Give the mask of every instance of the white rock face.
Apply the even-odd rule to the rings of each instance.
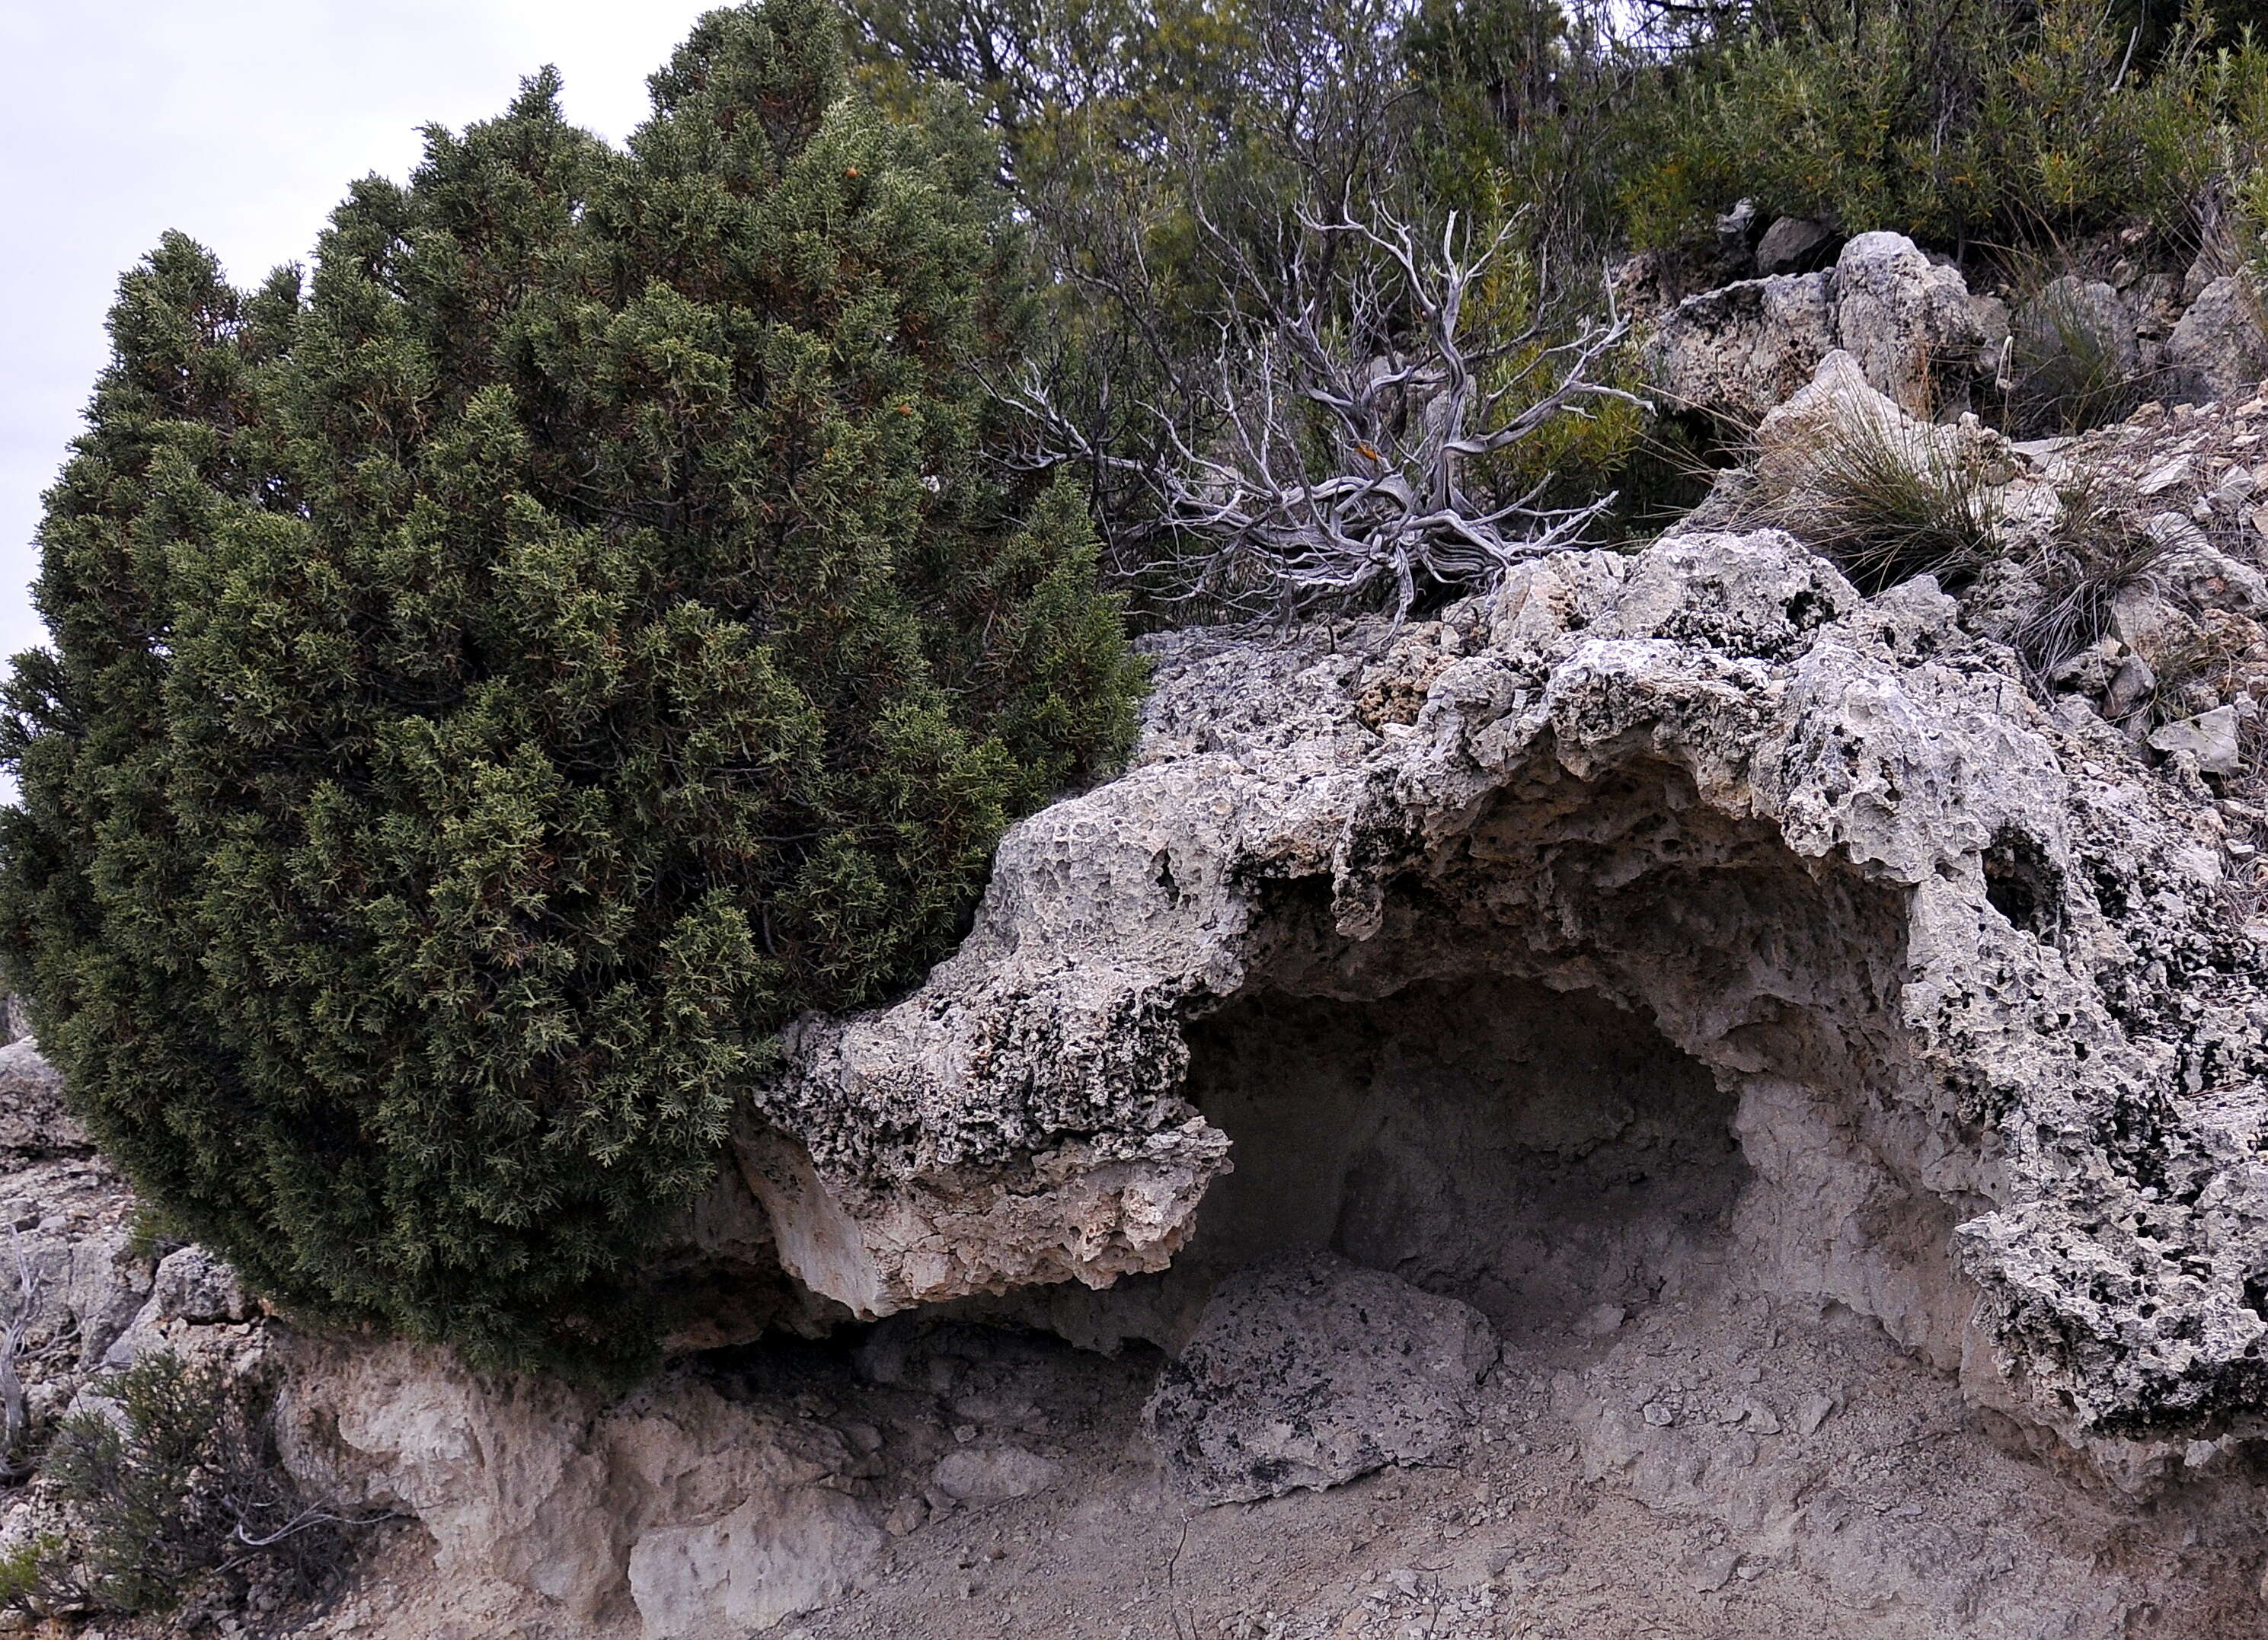
[[[858,1578],[883,1541],[878,1523],[838,1482],[856,1460],[836,1431],[724,1399],[712,1386],[666,1376],[610,1408],[543,1379],[491,1381],[470,1373],[445,1353],[397,1343],[370,1349],[301,1342],[282,1409],[287,1463],[311,1489],[414,1512],[437,1543],[436,1569],[446,1578],[498,1578],[560,1603],[571,1621],[597,1626],[635,1612],[635,1631],[647,1640],[760,1630],[837,1598]]]
[[[2251,1074],[2268,1018],[2256,958],[2214,908],[2217,823],[2198,796],[2147,776],[2114,730],[2049,719],[1926,581],[1863,603],[1835,570],[1781,534],[1676,536],[1638,555],[1554,556],[1376,653],[1379,634],[1272,639],[1197,632],[1166,640],[1136,766],[1117,782],[1046,811],[1011,832],[969,940],[902,1004],[843,1021],[806,1020],[754,1109],[840,1211],[806,1236],[856,1247],[842,1298],[1005,1286],[1059,1261],[1127,1169],[1156,1181],[1145,1245],[1167,1248],[1189,1231],[1211,1124],[1183,1097],[1192,1026],[1241,996],[1366,1001],[1476,974],[1591,994],[1645,1020],[1737,1099],[1749,1257],[1881,1323],[1985,1399],[2082,1442],[2141,1443],[2251,1420],[2268,1327],[2247,1285],[2268,1265],[2268,1185],[2248,1158],[2264,1100]],[[1004,1235],[942,1280],[878,1206],[941,1190],[1013,1199]],[[1134,1240],[1108,1217],[1107,1257]]]

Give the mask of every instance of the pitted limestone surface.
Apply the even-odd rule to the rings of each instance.
[[[1738,1208],[1748,1256],[1866,1315],[2020,1416],[2104,1447],[2110,1467],[2154,1460],[2137,1440],[2246,1422],[2262,1376],[2268,1176],[2257,1161],[2267,1001],[2251,951],[2217,906],[2220,823],[2202,793],[2148,775],[2115,731],[2047,717],[1926,580],[1866,602],[1822,559],[1770,531],[1675,536],[1634,557],[1571,553],[1525,567],[1494,594],[1409,629],[1178,636],[1158,645],[1159,683],[1133,769],[1012,832],[970,939],[895,1008],[799,1027],[783,1074],[756,1095],[743,1171],[774,1212],[790,1271],[865,1314],[1071,1276],[1096,1287],[1172,1261],[1228,1159],[1227,1134],[1190,1099],[1190,1040],[1207,1017],[1261,994],[1371,1001],[1484,974],[1624,1008],[1716,1081],[1756,1180]],[[1381,679],[1423,679],[1422,703],[1381,712]]]

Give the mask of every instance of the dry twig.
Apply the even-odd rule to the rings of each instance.
[[[1517,562],[1568,545],[1616,498],[1612,493],[1575,506],[1545,505],[1550,477],[1513,496],[1498,496],[1486,482],[1487,463],[1594,401],[1644,401],[1597,379],[1601,361],[1624,339],[1628,322],[1612,311],[1565,342],[1550,343],[1537,316],[1515,334],[1474,343],[1466,330],[1468,301],[1507,257],[1521,220],[1513,217],[1476,253],[1454,212],[1434,244],[1381,209],[1362,221],[1344,208],[1328,219],[1300,211],[1273,268],[1259,266],[1242,242],[1196,213],[1242,298],[1202,378],[1185,372],[1171,383],[1182,415],[1154,411],[1165,434],[1159,452],[1145,459],[1116,454],[1057,402],[1035,370],[998,393],[1027,417],[1032,438],[1022,460],[1037,467],[1073,460],[1094,471],[1138,478],[1154,500],[1154,516],[1138,527],[1181,568],[1176,596],[1185,603],[1251,617],[1389,607],[1399,621],[1431,591],[1484,589]]]

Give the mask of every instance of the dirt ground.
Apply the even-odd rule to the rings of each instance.
[[[708,1365],[737,1394],[780,1398],[873,1445],[872,1487],[894,1539],[858,1592],[774,1631],[791,1640],[1016,1637],[1114,1640],[1408,1640],[1457,1635],[1572,1640],[2102,1636],[2143,1635],[2209,1640],[2268,1635],[2257,1536],[2221,1502],[2213,1477],[2244,1458],[2218,1447],[2192,1452],[2201,1471],[2138,1512],[2101,1484],[2000,1445],[1994,1419],[1966,1410],[1952,1386],[1848,1315],[1714,1295],[1583,1323],[1603,1335],[1517,1338],[1483,1386],[1480,1417],[1454,1463],[1375,1473],[1339,1489],[1200,1509],[1174,1496],[1144,1439],[1139,1416],[1159,1357],[1139,1347],[1109,1358],[1042,1336],[959,1322],[876,1327],[861,1342],[760,1350]],[[307,1626],[315,1634],[572,1640],[499,1590],[491,1607],[417,1611],[415,1531],[372,1559],[352,1590]],[[931,1478],[953,1452],[984,1455],[1009,1495],[954,1502]]]

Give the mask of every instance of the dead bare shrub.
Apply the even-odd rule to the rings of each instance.
[[[1558,340],[1537,291],[1550,287],[1549,273],[1520,255],[1523,214],[1477,236],[1452,211],[1436,233],[1421,232],[1381,207],[1354,215],[1298,210],[1275,258],[1258,260],[1198,207],[1193,218],[1222,263],[1224,287],[1236,294],[1211,357],[1174,363],[1156,448],[1139,458],[1116,454],[1035,368],[997,392],[1027,423],[1026,466],[1111,473],[1147,497],[1140,521],[1119,526],[1168,586],[1163,601],[1197,619],[1388,610],[1398,623],[1428,598],[1489,586],[1513,564],[1571,545],[1618,499],[1612,491],[1562,506],[1550,500],[1558,472],[1550,452],[1603,406],[1644,413],[1644,401],[1609,379],[1629,326],[1613,309]]]

